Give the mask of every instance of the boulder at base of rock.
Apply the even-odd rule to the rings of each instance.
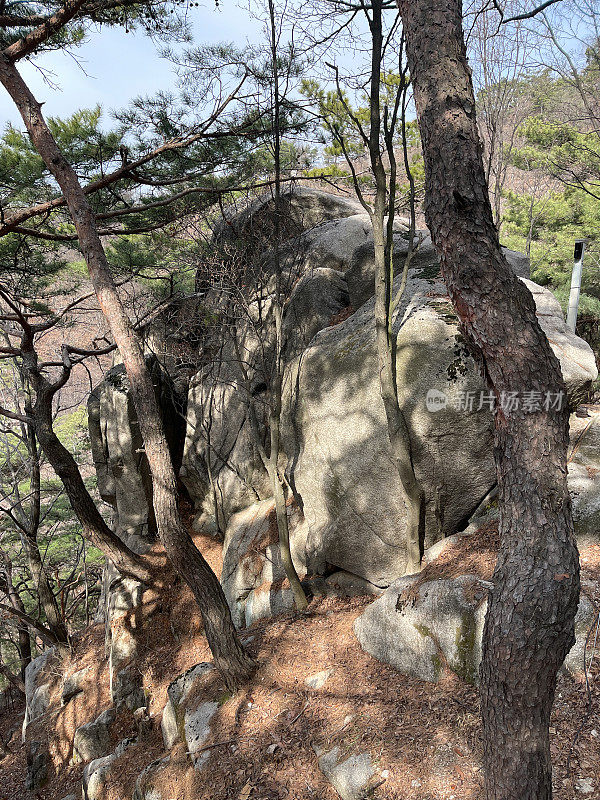
[[[405,674],[437,683],[446,666],[469,683],[477,683],[481,653],[481,639],[487,605],[486,601],[489,585],[475,576],[466,575],[459,578],[429,581],[418,586],[419,576],[411,576],[395,581],[382,596],[373,602],[355,622],[354,631],[362,648],[379,660],[389,664]]]
[[[570,422],[570,436],[571,446],[568,464],[568,483],[573,505],[573,519],[578,545],[582,547],[600,542],[600,413],[587,418],[581,418],[571,415]]]
[[[570,405],[573,409],[588,397],[592,383],[598,376],[594,354],[590,346],[567,327],[559,301],[549,290],[529,280],[523,280],[525,284],[532,294],[536,305],[536,313],[541,327],[560,362],[562,374],[565,382]]]
[[[377,771],[372,762],[371,756],[367,753],[359,753],[342,760],[340,748],[337,746],[327,752],[314,747],[317,756],[319,767],[326,778],[343,800],[363,800],[367,796]]]
[[[87,762],[102,758],[111,752],[111,729],[116,719],[116,714],[114,708],[109,708],[100,714],[96,719],[77,728],[74,735],[73,744],[73,763]]]
[[[423,680],[437,682],[446,668],[465,681],[474,684],[478,682],[483,628],[487,606],[487,594],[492,585],[473,575],[463,575],[456,578],[419,582],[419,576],[408,576],[397,580],[357,618],[354,624],[354,631],[363,650],[402,673]],[[583,668],[583,649],[586,637],[594,616],[593,607],[587,597],[582,593],[576,619],[576,642],[563,667],[575,677]]]
[[[286,580],[280,554],[274,501],[270,499],[257,503],[232,516],[225,535],[221,583],[231,611],[234,623],[238,627],[248,626],[257,620],[289,610],[294,607],[293,595]],[[293,560],[300,577],[305,575],[305,550],[307,527],[301,512],[294,504],[288,504],[288,521]]]
[[[185,723],[186,701],[199,682],[214,669],[213,665],[207,662],[202,662],[189,669],[170,684],[167,690],[167,702],[162,716],[161,727],[165,748],[169,750],[178,742],[185,741]]]

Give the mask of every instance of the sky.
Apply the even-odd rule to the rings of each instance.
[[[159,56],[156,45],[142,33],[128,34],[121,30],[104,27],[100,32],[91,33],[88,41],[75,51],[81,66],[69,55],[61,52],[44,54],[36,59],[36,64],[50,71],[52,80],[57,86],[51,87],[38,69],[30,63],[22,62],[19,68],[38,100],[45,103],[43,109],[46,116],[64,117],[83,107],[89,108],[100,104],[107,115],[111,109],[123,108],[135,97],[175,87],[175,77],[170,63]],[[234,42],[239,45],[252,38],[256,41],[260,32],[259,23],[252,21],[247,13],[236,6],[234,0],[222,0],[218,9],[211,0],[206,4],[189,10],[195,43]],[[23,124],[8,94],[0,86],[0,131],[9,121],[22,129]]]

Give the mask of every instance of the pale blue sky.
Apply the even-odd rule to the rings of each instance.
[[[85,71],[68,55],[61,53],[50,53],[36,59],[38,64],[53,73],[52,79],[59,87],[54,89],[45,82],[39,70],[29,63],[20,63],[20,69],[39,101],[45,101],[44,110],[46,115],[64,117],[82,107],[92,107],[99,103],[106,114],[112,109],[123,108],[134,97],[174,87],[175,79],[170,63],[159,57],[154,43],[140,31],[127,35],[123,30],[104,28],[99,32],[91,33],[88,41],[76,51]],[[222,0],[218,9],[211,0],[207,4],[191,9],[189,13],[196,43],[234,42],[241,45],[249,38],[256,40],[260,29],[259,23],[251,19],[248,13],[237,7],[234,0]],[[22,128],[22,122],[6,91],[0,86],[0,131],[8,121]]]

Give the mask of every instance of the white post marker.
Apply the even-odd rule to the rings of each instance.
[[[576,240],[574,248],[574,261],[570,291],[569,303],[566,322],[568,328],[570,328],[575,333],[581,285],[583,259],[586,241],[584,240]]]

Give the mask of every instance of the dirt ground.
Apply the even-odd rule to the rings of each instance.
[[[368,751],[382,773],[383,782],[373,792],[375,800],[479,800],[482,796],[481,749],[477,690],[449,675],[437,685],[405,677],[362,652],[352,631],[352,623],[372,598],[314,599],[305,615],[286,614],[256,624],[242,634],[260,667],[246,690],[230,696],[215,673],[199,690],[208,699],[218,699],[222,707],[212,724],[207,763],[200,772],[193,769],[182,745],[175,748],[159,782],[164,800],[335,800],[338,796],[320,772],[313,748],[338,745],[344,755]],[[145,594],[141,623],[144,634],[137,663],[151,696],[152,732],[141,743],[128,749],[116,764],[106,800],[130,800],[137,775],[154,759],[165,757],[159,725],[168,683],[190,666],[210,658],[193,599],[181,585],[167,576],[168,591]],[[26,747],[20,743],[20,719],[15,710],[0,715],[0,736],[6,741],[10,728],[19,727],[10,740],[10,753],[0,761],[0,800],[60,800],[72,791],[79,798],[82,766],[70,766],[72,734],[75,726],[95,717],[109,705],[102,625],[90,627],[79,640],[67,668],[71,672],[85,664],[94,668],[96,691],[83,693],[61,710],[53,706],[45,721],[30,734],[48,743],[57,772],[37,795],[24,790]],[[559,678],[551,732],[556,800],[600,798],[600,668],[597,656],[591,663],[587,687],[564,674]],[[431,579],[467,571],[489,578],[498,538],[493,526],[478,533],[480,560],[473,560],[473,540],[461,540],[425,574]],[[581,551],[582,573],[586,593],[600,603],[600,545]],[[220,547],[210,538],[195,537],[214,569],[219,569]],[[308,689],[304,682],[307,676],[328,669],[334,670],[321,690]],[[124,714],[119,720],[117,739],[133,732],[133,721]],[[595,793],[585,795],[576,788],[578,780],[592,778]]]

